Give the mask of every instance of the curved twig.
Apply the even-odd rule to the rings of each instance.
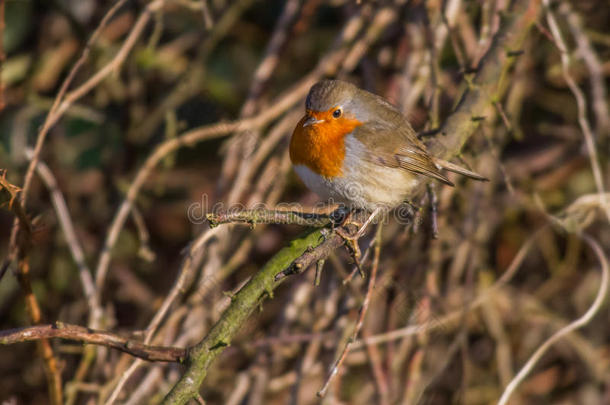
[[[317,397],[324,397],[330,385],[334,378],[338,373],[352,345],[356,339],[362,328],[375,285],[379,264],[381,244],[382,242],[382,223],[378,223],[375,240],[374,255],[371,272],[369,278],[366,294],[359,312],[359,316],[353,332],[349,338],[341,354],[331,369],[323,386],[317,393]]]
[[[183,362],[187,354],[187,350],[183,348],[172,347],[154,346],[148,345],[135,340],[128,339],[109,332],[92,330],[81,326],[75,325],[65,324],[58,322],[54,325],[40,325],[15,329],[0,331],[0,345],[6,345],[52,338],[58,338],[90,344],[105,346],[124,352],[136,357],[149,361],[174,362]]]
[[[523,382],[541,358],[552,345],[561,339],[566,335],[586,325],[597,313],[600,309],[608,293],[608,287],[610,275],[610,270],[603,250],[596,240],[584,233],[579,236],[592,247],[591,248],[596,255],[601,265],[601,283],[598,292],[594,301],[587,311],[579,318],[559,330],[548,339],[538,348],[508,385],[505,389],[497,405],[505,405],[520,383]]]
[[[572,76],[569,71],[571,62],[568,48],[564,40],[557,22],[550,8],[550,0],[543,0],[546,10],[547,21],[555,43],[559,48],[561,60],[563,77],[566,82],[576,101],[578,114],[578,122],[584,137],[585,143],[588,153],[593,175],[601,204],[609,222],[610,220],[610,210],[606,201],[602,171],[599,163],[599,159],[595,142],[595,136],[587,117],[587,101],[582,91]]]

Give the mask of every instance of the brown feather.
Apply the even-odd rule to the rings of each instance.
[[[377,121],[373,122],[369,121],[366,125],[356,128],[353,133],[358,140],[363,143],[369,154],[369,161],[383,166],[400,168],[415,173],[424,175],[438,180],[446,184],[453,186],[452,182],[442,173],[427,152],[425,146],[416,136],[414,131],[404,116],[394,109],[385,108],[386,114],[393,115],[391,122],[403,125],[390,127],[384,122]]]
[[[483,181],[490,181],[486,177],[457,165],[439,158],[434,158],[434,163],[441,168],[476,180]]]

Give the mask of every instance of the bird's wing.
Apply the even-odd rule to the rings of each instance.
[[[365,125],[356,128],[353,133],[356,138],[366,146],[368,161],[385,167],[400,168],[415,173],[421,174],[438,180],[449,185],[454,185],[439,169],[426,150],[425,145],[418,140],[413,130],[405,120],[400,127],[392,127],[380,122],[374,122],[370,121]]]

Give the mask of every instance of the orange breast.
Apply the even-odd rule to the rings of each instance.
[[[299,121],[293,133],[290,144],[290,157],[294,165],[304,165],[319,175],[330,178],[342,175],[342,168],[345,155],[344,137],[362,124],[359,120],[343,117],[336,119],[332,118],[332,109],[326,112],[308,113],[317,119],[325,121],[304,127],[302,126],[309,117],[305,116]]]

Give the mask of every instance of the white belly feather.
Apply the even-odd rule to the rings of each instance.
[[[357,208],[363,208],[371,211],[378,207],[390,209],[403,202],[418,183],[414,175],[402,169],[385,167],[371,162],[366,156],[366,150],[363,144],[352,135],[348,135],[345,139],[346,152],[342,170],[342,175],[334,178],[326,178],[317,174],[304,165],[295,165],[296,172],[309,189],[313,191],[325,200],[330,200],[334,203],[342,203]]]

